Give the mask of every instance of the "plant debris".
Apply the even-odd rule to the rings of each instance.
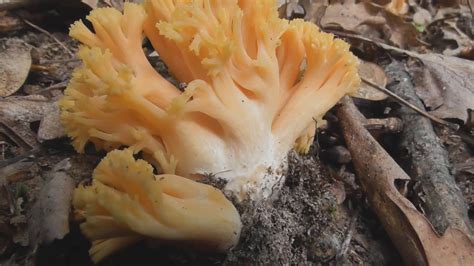
[[[0,39],[0,97],[6,97],[16,92],[23,84],[28,76],[32,61],[30,52],[32,48],[20,39],[12,38],[10,39]]]

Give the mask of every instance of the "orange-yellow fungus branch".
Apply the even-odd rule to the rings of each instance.
[[[299,151],[307,151],[314,134],[314,121],[321,118],[343,95],[354,92],[358,87],[357,60],[350,52],[347,44],[320,30],[313,24],[299,20],[289,21],[279,18],[274,0],[148,0],[142,5],[126,3],[123,14],[110,8],[94,10],[88,18],[93,24],[95,34],[78,21],[71,29],[71,36],[85,44],[78,54],[85,64],[76,70],[62,102],[63,121],[78,150],[82,150],[87,141],[91,141],[99,148],[110,150],[126,144],[135,152],[143,151],[148,159],[159,164],[164,172],[192,178],[209,173],[221,172],[220,177],[228,181],[226,189],[240,199],[250,198],[257,199],[268,197],[282,184],[288,151],[296,144]],[[188,84],[183,93],[153,70],[142,50],[142,36],[146,36],[177,79]]]
[[[186,245],[198,245],[209,249],[224,251],[236,244],[240,234],[241,224],[239,214],[231,202],[227,200],[220,190],[182,177],[167,174],[154,176],[152,166],[143,160],[134,160],[132,151],[128,150],[121,151],[116,150],[109,153],[96,168],[94,172],[92,185],[86,187],[80,186],[75,192],[73,200],[77,217],[85,221],[81,224],[81,230],[93,243],[89,254],[96,263],[115,251],[146,238],[163,243],[170,242]]]

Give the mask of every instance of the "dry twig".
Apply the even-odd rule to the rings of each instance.
[[[385,93],[391,97],[399,102],[415,111],[421,115],[428,118],[433,121],[437,123],[448,127],[452,129],[457,131],[459,129],[459,125],[446,121],[430,114],[423,110],[422,110],[413,104],[407,101],[396,94],[385,88],[381,87],[374,83],[370,81],[363,78],[362,77],[362,81],[368,85],[376,89]]]
[[[72,57],[74,57],[74,53],[63,43],[53,35],[51,33],[44,29],[25,19],[23,19],[24,22],[35,29],[47,35],[51,38],[57,43]]]
[[[336,256],[336,265],[343,264],[343,263],[350,245],[357,220],[357,217],[359,213],[359,209],[357,209],[352,216],[347,229],[346,232],[346,236],[341,246],[341,247]]]

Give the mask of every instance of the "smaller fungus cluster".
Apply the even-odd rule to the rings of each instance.
[[[94,171],[92,184],[86,187],[82,186],[78,187],[74,195],[73,201],[76,217],[85,221],[81,224],[81,231],[92,241],[93,246],[90,252],[92,258],[96,263],[115,251],[145,238],[167,240],[176,244],[195,245],[200,248],[225,251],[237,243],[239,237],[241,225],[239,214],[231,202],[227,200],[220,190],[208,185],[196,182],[186,178],[170,174],[154,175],[152,166],[143,160],[135,160],[131,150],[116,150],[111,152],[102,160]]]

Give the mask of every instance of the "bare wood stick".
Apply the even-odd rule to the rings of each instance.
[[[359,209],[357,209],[353,215],[349,223],[348,227],[346,231],[346,236],[343,242],[339,251],[336,256],[336,263],[337,265],[342,264],[344,264],[344,260],[345,258],[351,242],[357,219],[357,217],[359,214]]]
[[[67,87],[69,80],[65,80],[65,81],[60,82],[49,86],[43,89],[37,91],[35,94],[41,94],[47,92],[51,90],[57,89],[61,89]]]
[[[410,168],[409,172],[412,178],[419,183],[420,191],[416,191],[420,196],[420,207],[425,211],[428,218],[435,227],[439,233],[443,233],[448,227],[453,227],[461,230],[472,236],[474,235],[470,223],[467,212],[467,207],[461,192],[457,186],[453,176],[450,171],[450,165],[447,153],[441,142],[434,131],[433,127],[429,120],[413,112],[413,108],[402,107],[399,111],[399,116],[403,119],[404,127],[401,133],[401,138],[400,147],[407,155],[406,160],[410,163]],[[389,77],[400,82],[390,86],[390,89],[408,100],[419,108],[423,108],[423,104],[416,94],[413,84],[402,63],[394,62],[386,67],[386,71]]]
[[[452,129],[457,131],[459,129],[459,125],[446,121],[430,114],[423,110],[422,110],[415,105],[407,101],[401,97],[387,89],[376,84],[370,81],[363,78],[362,77],[362,81],[372,87],[378,90],[383,92],[399,102],[415,111],[421,115],[424,116],[437,123],[448,127]]]
[[[366,119],[364,123],[364,125],[369,131],[373,131],[383,133],[400,133],[403,128],[403,123],[400,118],[394,117],[389,117],[387,118],[381,118],[383,119],[374,118]]]
[[[24,22],[35,29],[47,35],[51,38],[57,43],[72,57],[74,57],[74,54],[66,45],[56,38],[56,37],[46,30],[25,19],[23,19]]]

